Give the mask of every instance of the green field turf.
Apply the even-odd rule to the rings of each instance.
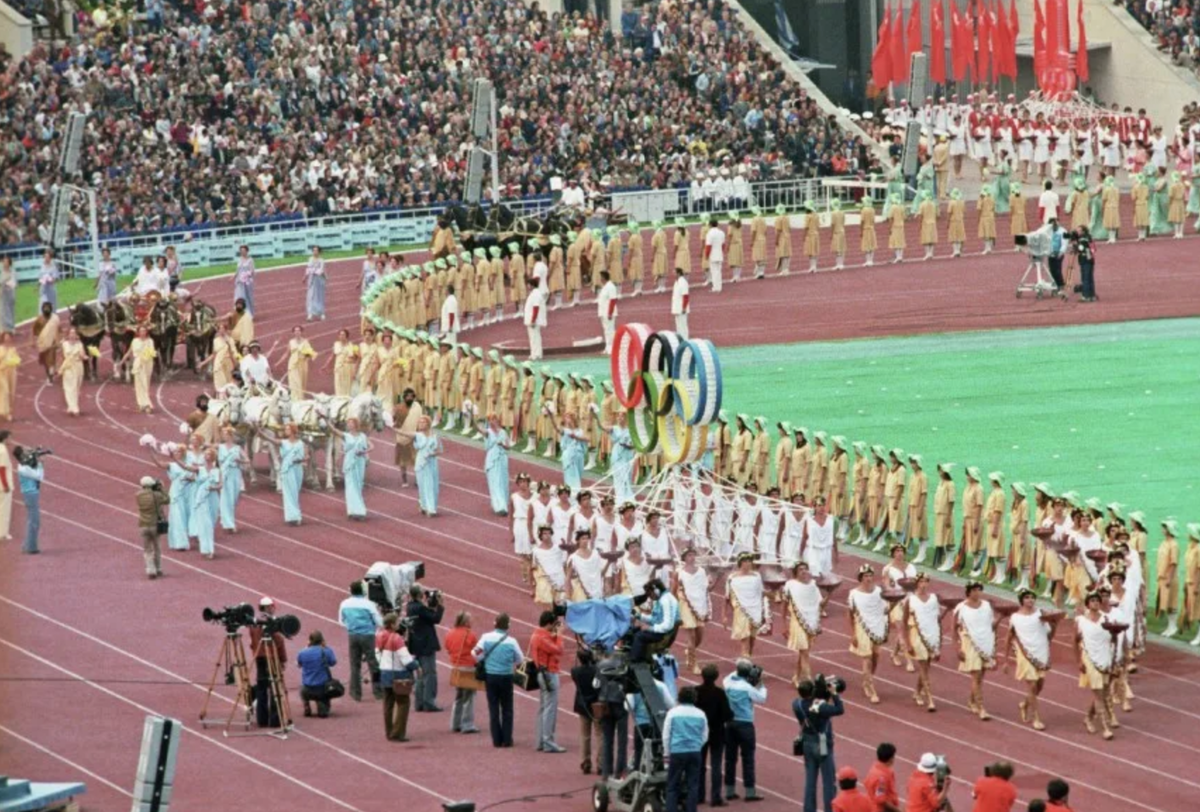
[[[937,461],[957,462],[956,480],[962,493],[962,470],[968,465],[1004,472],[1010,481],[1049,482],[1055,490],[1073,489],[1085,498],[1094,496],[1144,511],[1150,521],[1151,567],[1160,518],[1175,516],[1183,523],[1200,520],[1200,318],[1028,330],[995,331],[720,349],[726,411],[779,420],[923,455],[932,486]],[[608,377],[607,360],[599,358],[556,363],[552,366]]]

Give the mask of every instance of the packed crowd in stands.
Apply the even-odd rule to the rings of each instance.
[[[1123,4],[1132,16],[1157,39],[1159,50],[1169,54],[1174,62],[1200,70],[1200,18],[1196,13],[1195,5],[1187,0],[1117,0],[1117,4]]]
[[[78,15],[75,35],[65,47],[40,41],[27,59],[11,61],[0,86],[0,244],[35,242],[47,219],[61,139],[70,110],[90,111],[83,161],[84,181],[99,190],[101,235],[319,216],[335,212],[435,205],[460,198],[469,149],[470,80],[488,76],[497,86],[502,178],[507,198],[548,193],[554,175],[582,174],[611,188],[684,186],[698,171],[740,164],[751,180],[855,170],[861,150],[798,87],[720,0],[649,2],[623,20],[619,38],[592,16],[549,16],[516,0],[385,1],[368,5],[317,0],[298,7],[276,0],[232,4],[170,1],[148,4],[148,18],[125,26]]]

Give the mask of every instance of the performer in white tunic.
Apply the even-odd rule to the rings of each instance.
[[[971,692],[967,707],[985,722],[991,718],[984,708],[983,699],[983,687],[986,671],[995,666],[996,654],[996,639],[995,630],[1000,620],[993,611],[991,604],[983,599],[983,584],[974,580],[965,585],[966,599],[955,608],[955,618],[960,650],[958,670],[971,675]]]
[[[801,493],[794,493],[782,514],[782,519],[780,531],[779,550],[780,562],[786,567],[792,567],[801,560],[801,550],[806,519],[809,513],[808,508],[803,505]]]
[[[858,585],[848,593],[848,613],[850,624],[850,652],[861,658],[862,684],[864,694],[872,704],[879,704],[880,700],[875,688],[873,678],[877,667],[879,648],[887,645],[889,628],[887,606],[882,596],[882,590],[875,582],[875,570],[868,564],[863,564],[858,571]]]
[[[551,610],[555,603],[565,600],[567,588],[567,583],[564,565],[564,551],[553,542],[553,529],[545,524],[538,528],[538,542],[533,548],[533,570],[534,586],[533,593],[534,601],[544,610]]]
[[[738,493],[736,497],[736,516],[734,532],[733,550],[734,554],[745,553],[753,553],[755,549],[755,536],[760,508],[758,504],[756,495],[753,490],[753,484],[749,484],[748,490]]]
[[[836,559],[836,520],[827,513],[826,499],[822,496],[817,496],[813,501],[813,510],[804,518],[801,545],[801,557],[809,564],[810,572],[817,578],[831,572]]]
[[[575,601],[603,599],[605,591],[605,574],[607,563],[594,549],[590,530],[582,528],[575,533],[575,541],[579,548],[568,557],[566,566],[570,585],[570,600]]]
[[[760,500],[758,507],[759,524],[756,534],[756,549],[760,556],[759,561],[774,562],[778,560],[777,553],[777,548],[781,523],[781,514],[780,510],[783,506],[779,500],[779,488],[771,487],[767,493],[767,499]]]
[[[626,502],[619,507],[619,519],[614,529],[617,549],[626,549],[630,538],[636,538],[640,541],[640,537],[644,529],[642,522],[636,516],[637,505],[632,502]]]
[[[713,485],[707,480],[702,482],[692,492],[692,503],[689,516],[691,528],[688,534],[693,542],[702,549],[711,551],[715,546],[712,540]]]
[[[729,493],[722,486],[715,486],[712,495],[712,519],[710,527],[710,541],[717,554],[723,558],[728,557],[732,554],[732,534],[734,514],[734,503]]]
[[[1120,703],[1124,712],[1133,711],[1132,703],[1133,693],[1129,686],[1128,677],[1131,660],[1131,654],[1136,631],[1137,601],[1137,594],[1126,586],[1126,571],[1123,564],[1119,564],[1108,571],[1107,587],[1111,590],[1110,610],[1107,614],[1112,621],[1129,627],[1118,637],[1118,651],[1114,662],[1108,709],[1110,724],[1114,728],[1119,726],[1115,721],[1115,705]],[[1107,588],[1103,583],[1099,589]]]
[[[694,497],[694,484],[689,471],[685,468],[680,468],[672,471],[670,475],[671,505],[671,532],[675,539],[681,543],[689,541],[693,535],[690,524]]]
[[[917,574],[916,567],[905,560],[906,546],[896,542],[890,549],[891,558],[883,568],[882,575],[884,585],[891,590],[903,588],[899,581],[906,579],[915,580]],[[897,601],[889,612],[889,618],[893,627],[895,641],[891,657],[893,665],[898,666],[902,665],[902,655],[907,651],[905,619],[905,601]],[[905,668],[910,673],[914,671],[914,663],[909,659]]]
[[[937,596],[929,591],[930,581],[928,574],[922,573],[916,575],[916,587],[900,604],[903,610],[903,624],[900,633],[905,639],[909,661],[916,664],[917,682],[913,697],[915,703],[930,712],[936,712],[930,681],[931,662],[939,659],[942,633],[941,622],[944,611]]]
[[[821,631],[822,594],[811,574],[808,563],[798,562],[792,569],[793,577],[787,581],[784,587],[788,625],[787,647],[798,654],[792,683],[797,686],[802,681],[811,678],[810,651]]]
[[[1041,611],[1036,605],[1036,593],[1028,589],[1021,591],[1018,597],[1020,608],[1010,616],[1008,637],[1001,655],[1016,659],[1015,678],[1026,686],[1026,696],[1019,704],[1020,719],[1025,723],[1031,723],[1035,730],[1044,730],[1045,726],[1040,717],[1039,697],[1051,664],[1051,649],[1050,642],[1054,634],[1054,625],[1044,619]]]
[[[595,523],[598,513],[592,503],[592,492],[584,488],[576,496],[576,503],[572,510],[572,514],[569,537],[576,538],[580,530],[587,530],[591,538],[595,538]]]
[[[532,503],[536,500],[530,489],[530,477],[522,472],[516,479],[517,489],[512,495],[510,501],[511,533],[513,541],[514,551],[520,562],[523,583],[529,584],[531,576],[532,541],[530,529],[531,525]]]
[[[683,628],[690,631],[690,643],[685,645],[685,669],[689,669],[694,674],[700,674],[700,669],[697,663],[697,653],[703,641],[705,625],[711,614],[709,594],[713,584],[713,580],[705,569],[697,564],[697,553],[695,548],[688,548],[683,551],[681,566],[673,574],[673,591],[679,603],[681,624]]]
[[[624,547],[626,554],[621,560],[621,583],[620,594],[636,597],[644,594],[646,585],[653,576],[653,567],[644,558],[640,538],[632,536],[625,542]]]
[[[1074,645],[1080,673],[1079,686],[1091,690],[1091,698],[1085,718],[1085,725],[1089,733],[1096,733],[1098,728],[1106,741],[1114,738],[1106,713],[1111,676],[1114,660],[1114,647],[1112,635],[1103,626],[1105,617],[1101,610],[1103,597],[1097,592],[1089,592],[1085,599],[1085,612],[1075,618],[1076,630]]]
[[[615,527],[618,520],[615,511],[615,499],[610,495],[606,495],[601,498],[601,505],[599,513],[595,516],[593,536],[595,548],[601,552],[612,552],[618,549],[615,539]]]
[[[674,557],[671,539],[661,520],[661,514],[657,511],[652,510],[646,516],[646,524],[640,535],[642,543],[643,552],[648,558],[661,559]],[[654,578],[669,579],[672,566],[666,565],[656,568]]]
[[[553,541],[556,546],[565,543],[570,539],[571,525],[574,514],[574,507],[571,501],[571,489],[563,484],[557,491],[557,498],[550,504],[549,509],[550,524],[553,529]]]
[[[726,579],[726,601],[733,611],[731,634],[733,640],[741,641],[741,657],[752,658],[755,639],[761,634],[766,635],[770,633],[770,613],[761,576],[754,568],[754,553],[744,553],[738,556],[738,569]]]

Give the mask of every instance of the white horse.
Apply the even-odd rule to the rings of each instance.
[[[318,415],[324,422],[326,427],[331,426],[344,432],[349,419],[356,418],[364,432],[378,432],[392,425],[391,414],[385,412],[381,399],[369,392],[363,392],[353,398],[323,394],[316,395],[314,399]],[[323,432],[313,434],[314,442],[318,437],[323,440],[325,463],[325,490],[334,491],[336,462],[341,455],[341,444],[333,432],[326,428]],[[317,450],[314,443],[311,450]]]
[[[287,388],[281,384],[275,383],[266,394],[252,394],[242,402],[239,427],[244,427],[246,452],[250,463],[250,484],[256,484],[257,478],[253,463],[255,455],[264,444],[261,437],[263,430],[279,434],[284,424],[291,419],[291,407],[290,394]],[[282,485],[277,476],[279,466],[278,451],[274,445],[265,443],[269,459],[269,475],[277,490],[281,490]]]

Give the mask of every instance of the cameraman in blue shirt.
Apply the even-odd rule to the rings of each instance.
[[[792,704],[793,712],[800,724],[799,742],[805,765],[804,812],[817,812],[817,782],[819,776],[823,786],[823,805],[826,812],[830,812],[837,785],[835,781],[836,767],[833,750],[834,740],[832,718],[845,714],[838,686],[825,684],[819,693],[817,683],[811,680],[804,680],[798,686],[799,697]]]
[[[21,552],[28,554],[39,554],[38,540],[40,528],[40,489],[45,475],[38,455],[18,446],[13,450],[13,455],[18,464],[17,469],[17,476],[26,511],[26,533]]]
[[[738,798],[735,791],[737,762],[739,751],[742,757],[743,779],[746,801],[759,801],[764,798],[756,792],[756,771],[755,767],[756,733],[754,722],[754,704],[765,704],[768,690],[761,683],[762,670],[754,665],[749,659],[742,658],[737,661],[735,673],[726,677],[723,685],[733,717],[726,727],[726,744],[724,778],[726,800]]]

